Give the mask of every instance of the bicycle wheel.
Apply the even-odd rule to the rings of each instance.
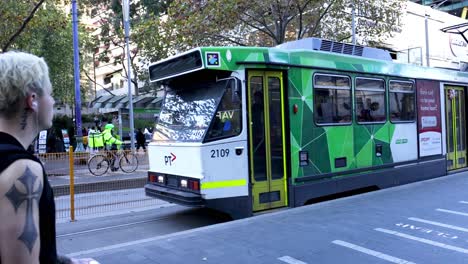
[[[122,171],[129,173],[133,172],[137,169],[138,165],[138,160],[136,156],[134,154],[130,153],[126,153],[122,155],[119,161],[119,165]]]
[[[109,163],[107,159],[104,155],[94,155],[88,162],[88,168],[91,173],[96,176],[100,176],[106,173],[109,168]]]

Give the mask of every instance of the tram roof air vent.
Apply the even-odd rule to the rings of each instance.
[[[321,38],[306,38],[298,40],[284,43],[277,46],[278,48],[291,49],[300,49],[321,50],[319,51],[338,53],[363,57],[391,61],[392,59],[389,52],[385,50],[375,48],[365,47],[343,43],[320,39]]]

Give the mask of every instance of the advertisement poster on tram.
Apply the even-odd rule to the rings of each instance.
[[[439,82],[433,81],[417,81],[417,98],[418,124],[419,146],[420,157],[442,154],[442,133],[440,109],[441,105],[439,89]]]

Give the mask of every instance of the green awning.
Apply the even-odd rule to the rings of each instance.
[[[121,96],[116,96],[111,99],[112,100],[107,101],[105,106],[103,107],[106,108],[115,108],[116,106],[119,102],[120,101],[127,97],[127,95],[119,95]]]
[[[126,95],[104,95],[97,98],[90,103],[91,108],[108,109],[129,109],[129,97]],[[159,108],[161,102],[163,98],[147,94],[143,94],[145,95],[133,96],[133,102],[134,108],[146,108],[148,109]]]
[[[91,103],[93,108],[102,108],[105,103],[110,100],[115,96],[111,95],[104,95],[97,98],[92,102]]]

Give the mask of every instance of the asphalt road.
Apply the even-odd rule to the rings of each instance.
[[[59,254],[68,254],[79,251],[91,250],[111,245],[130,242],[136,240],[175,233],[182,231],[210,225],[227,221],[229,219],[205,209],[193,209],[166,203],[162,203],[157,206],[134,209],[126,209],[119,212],[115,212],[103,217],[82,218],[75,222],[62,222],[57,224],[57,243]]]
[[[301,207],[219,224],[210,217],[202,221],[195,221],[190,215],[180,218],[177,213],[167,212],[168,219],[178,218],[182,220],[171,220],[163,224],[158,221],[145,223],[143,228],[133,232],[127,227],[105,231],[99,236],[90,236],[86,242],[86,249],[78,246],[84,242],[73,238],[66,247],[66,252],[75,257],[93,257],[102,263],[165,263],[288,263],[297,264],[328,263],[449,263],[457,264],[468,263],[468,171],[431,180]]]

